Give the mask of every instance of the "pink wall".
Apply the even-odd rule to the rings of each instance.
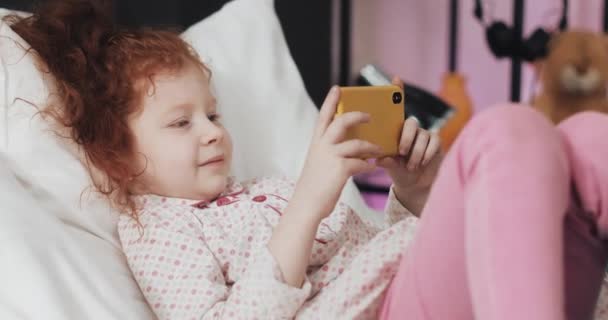
[[[448,16],[449,0],[353,0],[353,53],[352,70],[359,70],[361,66],[367,63],[375,63],[388,72],[397,74],[407,81],[433,91],[438,90],[443,74],[447,71]],[[486,47],[484,30],[472,16],[474,0],[461,0],[460,5],[459,71],[467,77],[469,92],[477,110],[509,99],[510,67],[508,60],[496,60]],[[538,26],[552,27],[556,25],[561,13],[561,0],[533,0],[526,2],[526,13],[524,27],[526,36]],[[600,31],[602,24],[603,0],[571,0],[569,16],[570,28],[582,28]],[[510,26],[512,19],[512,1],[498,0],[485,0],[484,2],[495,6],[492,12],[495,18],[506,21]],[[524,64],[522,84],[522,100],[527,100],[530,96],[530,89],[533,81],[530,67]]]

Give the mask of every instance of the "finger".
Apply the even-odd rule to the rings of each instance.
[[[325,131],[323,135],[331,143],[337,143],[341,141],[345,138],[346,133],[348,129],[358,124],[366,123],[370,121],[370,115],[366,113],[360,112],[347,112],[337,117],[336,116],[329,126]]]
[[[324,101],[320,110],[319,116],[315,130],[315,137],[321,137],[332,121],[336,112],[337,103],[339,102],[340,91],[338,86],[333,86],[326,97]]]
[[[377,168],[375,164],[376,163],[366,161],[366,160],[350,158],[345,160],[345,166],[347,171],[350,176],[360,174],[373,172]]]
[[[417,132],[418,132],[419,126],[418,120],[410,116],[404,123],[400,140],[399,145],[399,155],[406,156],[410,151],[415,140]]]
[[[406,163],[406,159],[403,157],[400,156],[396,157],[386,157],[379,159],[376,160],[376,165],[387,170],[392,170],[400,168],[405,167]]]
[[[381,155],[383,151],[381,147],[375,144],[371,143],[367,141],[356,139],[345,141],[336,145],[336,151],[339,156],[346,158],[355,158],[372,157]]]
[[[422,165],[425,166],[439,153],[440,147],[440,139],[438,135],[436,134],[431,134],[430,137],[429,141],[424,154],[422,161]]]
[[[429,133],[425,130],[419,129],[416,138],[415,142],[409,157],[408,164],[408,170],[416,170],[420,165],[426,149],[428,145],[430,138]]]
[[[376,160],[376,165],[383,168],[388,169],[392,169],[397,167],[399,163],[399,162],[398,158],[394,157],[384,157]]]
[[[404,87],[404,82],[397,76],[393,76],[391,82],[394,85],[399,86],[402,90]]]

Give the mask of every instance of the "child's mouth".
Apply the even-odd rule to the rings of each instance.
[[[223,155],[219,155],[211,158],[204,162],[199,165],[199,167],[208,166],[215,166],[223,164],[224,160],[224,156]]]

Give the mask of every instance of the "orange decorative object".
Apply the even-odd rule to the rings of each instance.
[[[454,109],[454,115],[448,119],[444,125],[439,130],[439,135],[441,139],[442,149],[446,153],[462,129],[473,115],[472,103],[466,89],[466,81],[463,76],[457,73],[449,73],[444,76],[442,86],[439,92],[439,96],[449,105]]]

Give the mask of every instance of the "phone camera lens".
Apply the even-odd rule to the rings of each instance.
[[[398,104],[402,102],[402,94],[399,92],[394,92],[392,96],[392,100],[394,104]]]

